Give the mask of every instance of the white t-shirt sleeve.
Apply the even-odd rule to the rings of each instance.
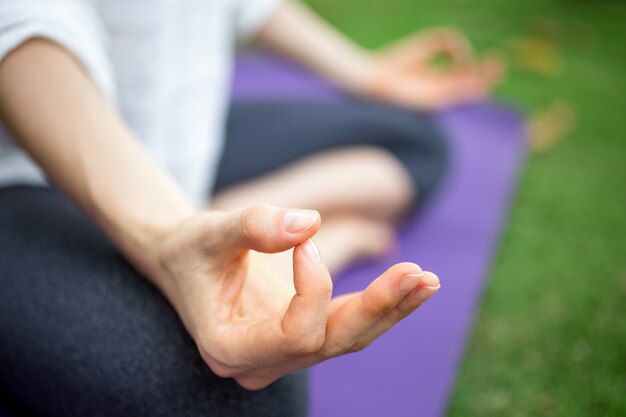
[[[254,36],[268,20],[283,0],[234,0],[235,6],[235,13],[237,32],[239,38],[248,39]]]
[[[1,0],[0,5],[0,61],[14,49],[29,39],[36,37],[46,38],[62,46],[76,57],[90,75],[99,88],[110,98],[114,98],[115,91],[113,73],[106,51],[106,33],[102,24],[89,0]]]

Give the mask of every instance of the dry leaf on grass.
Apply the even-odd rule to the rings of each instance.
[[[544,76],[556,76],[560,74],[562,65],[562,61],[560,52],[558,46],[550,40],[538,37],[528,37],[511,40],[511,44],[519,67],[531,71],[538,73]]]
[[[555,147],[563,138],[568,133],[572,130],[575,124],[575,113],[571,105],[563,101],[555,101],[544,109],[534,114],[527,122],[527,131],[529,135],[531,150],[537,153],[545,152]]]

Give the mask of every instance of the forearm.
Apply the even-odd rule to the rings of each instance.
[[[156,262],[149,247],[163,229],[193,213],[194,209],[170,178],[150,158],[123,122],[120,116],[106,100],[80,66],[65,50],[45,40],[32,40],[19,47],[0,64],[0,117],[20,144],[43,169],[53,183],[100,225],[137,267],[147,274]]]
[[[308,6],[293,0],[285,0],[279,7],[255,39],[256,44],[289,57],[323,75],[349,90],[355,93],[363,93],[368,79],[372,70],[373,59],[370,52],[352,41],[319,17]]]

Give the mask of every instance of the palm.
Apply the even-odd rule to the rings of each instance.
[[[176,285],[170,288],[170,298],[197,344],[203,359],[217,375],[234,378],[245,388],[258,389],[293,371],[305,368],[334,356],[365,347],[435,293],[439,284],[437,277],[410,263],[395,265],[370,284],[364,291],[340,297],[331,302],[332,279],[310,237],[319,229],[319,217],[314,226],[298,234],[286,234],[281,225],[282,208],[258,207],[238,213],[218,214],[193,218],[178,227],[167,245],[166,267]],[[293,254],[293,280],[289,281],[272,270],[255,251],[274,253],[294,247]]]
[[[222,295],[219,304],[224,308],[219,320],[234,322],[244,326],[262,320],[275,318],[285,312],[295,291],[292,281],[278,275],[269,264],[262,259],[257,252],[250,250],[244,255],[222,268],[222,276],[218,281],[218,293]]]

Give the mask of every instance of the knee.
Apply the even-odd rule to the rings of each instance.
[[[445,177],[449,163],[449,147],[444,133],[433,119],[427,115],[390,108],[377,106],[367,108],[371,113],[366,124],[370,134],[378,137],[376,144],[394,157],[397,163],[404,168],[411,180],[414,198],[410,203],[420,202],[429,197],[440,184]]]
[[[390,148],[392,152],[399,160],[408,173],[416,190],[413,204],[422,203],[429,198],[445,179],[449,167],[450,153],[449,145],[444,133],[433,120],[424,117],[413,124],[412,128],[394,132],[394,140]]]
[[[372,178],[370,185],[372,186],[372,191],[376,196],[378,212],[384,216],[394,218],[404,213],[409,207],[411,202],[415,196],[416,190],[410,174],[393,152],[383,146],[367,145],[363,145],[352,150],[354,157],[361,161],[365,172],[369,171]],[[379,186],[374,187],[375,183]]]

